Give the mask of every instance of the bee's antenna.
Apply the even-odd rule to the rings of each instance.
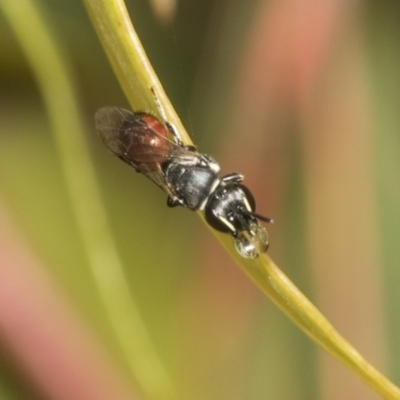
[[[266,217],[251,211],[247,211],[248,214],[258,219],[268,223],[274,223],[274,220],[272,218]]]

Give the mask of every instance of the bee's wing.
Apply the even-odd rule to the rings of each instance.
[[[104,143],[108,149],[125,162],[135,168],[137,172],[141,172],[166,192],[171,198],[176,198],[173,188],[167,182],[161,166],[165,161],[178,160],[185,164],[193,162],[193,159],[197,160],[197,154],[175,143],[168,139],[168,131],[165,126],[152,115],[143,113],[136,113],[117,107],[106,107],[101,109],[97,112],[95,117],[97,129],[101,136]]]
[[[115,107],[105,107],[97,111],[95,118],[96,123],[96,127],[104,143],[109,150],[129,164],[137,168],[136,165],[141,162],[134,153],[129,152],[132,146],[141,141],[144,136],[152,129],[141,119],[141,114],[137,114],[121,108]],[[149,150],[148,155],[155,153]],[[165,146],[168,148],[168,144]]]

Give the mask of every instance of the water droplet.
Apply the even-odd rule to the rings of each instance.
[[[266,252],[268,248],[269,244],[269,238],[266,229],[254,223],[250,228],[250,232],[244,231],[240,232],[237,237],[234,241],[235,247],[239,254],[243,257],[252,259],[256,258],[261,254]]]

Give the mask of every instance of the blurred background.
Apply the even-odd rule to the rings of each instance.
[[[224,173],[241,172],[255,195],[260,213],[274,218],[275,224],[267,227],[271,236],[270,255],[285,273],[364,356],[391,379],[400,384],[400,245],[400,178],[400,5],[398,1],[268,1],[126,0],[130,15],[148,56],[176,110],[200,150],[217,158]],[[315,345],[257,289],[227,255],[196,214],[183,209],[167,209],[165,193],[105,151],[94,128],[94,113],[102,106],[113,105],[129,108],[98,40],[81,0],[43,0],[35,2],[45,17],[51,35],[68,61],[89,147],[114,237],[130,288],[159,359],[175,389],[177,399],[276,399],[378,399],[353,374]],[[150,399],[128,367],[95,284],[79,229],[40,89],[6,12],[0,1],[0,393],[1,399]]]

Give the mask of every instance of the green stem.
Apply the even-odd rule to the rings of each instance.
[[[167,120],[177,128],[184,143],[188,144],[192,143],[163,89],[148,59],[137,35],[133,27],[123,0],[83,0],[91,18],[100,40],[123,90],[133,109],[144,111],[150,111],[157,116],[161,117],[152,92],[154,90],[166,116]]]
[[[254,262],[247,262],[242,259],[238,260],[245,271],[261,290],[269,296],[275,304],[279,307],[313,340],[319,344],[332,355],[352,370],[369,386],[385,399],[400,399],[400,389],[396,386],[380,372],[365,360],[359,352],[337,332],[329,322],[321,313],[299,290],[280,270],[273,262],[268,255],[264,255]]]
[[[129,368],[146,396],[153,399],[172,399],[176,397],[168,377],[155,351],[130,291],[109,225],[101,197],[87,144],[85,140],[85,131],[73,85],[74,80],[68,66],[68,61],[63,55],[52,31],[41,14],[39,5],[33,0],[1,0],[0,6],[9,22],[34,73],[46,107],[59,153],[73,207],[93,275],[117,338],[126,358]]]

